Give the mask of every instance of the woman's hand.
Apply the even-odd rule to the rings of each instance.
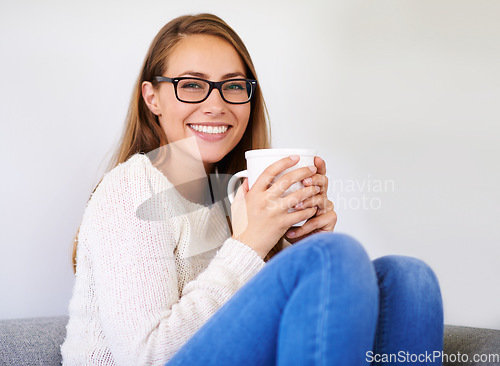
[[[307,209],[311,207],[318,207],[316,214],[300,227],[293,227],[288,230],[286,234],[286,239],[292,244],[314,233],[329,231],[333,231],[337,221],[337,216],[334,210],[334,205],[332,201],[328,200],[327,194],[328,186],[328,178],[325,176],[326,172],[326,165],[323,159],[316,157],[314,161],[318,173],[302,181],[305,187],[315,186],[319,186],[321,189],[319,193],[307,199],[294,208],[298,210]]]
[[[316,214],[317,208],[315,204],[295,212],[288,213],[288,209],[292,208],[300,202],[306,201],[319,193],[319,188],[313,185],[300,189],[282,198],[283,193],[293,184],[309,177],[313,177],[317,170],[317,167],[302,167],[286,173],[273,183],[275,177],[298,162],[298,158],[285,157],[266,168],[249,191],[247,178],[238,190],[231,208],[232,217],[233,237],[241,241],[253,249],[263,258],[279,240],[291,226],[309,218]]]

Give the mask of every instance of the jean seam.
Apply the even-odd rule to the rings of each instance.
[[[377,333],[374,346],[377,350],[377,351],[385,349],[385,340],[383,334],[385,330],[386,320],[384,315],[386,308],[386,297],[384,293],[383,283],[381,277],[378,270],[376,270],[378,286],[379,290],[379,313],[378,320]]]
[[[331,276],[330,274],[332,266],[332,262],[329,251],[324,249],[320,246],[313,246],[313,250],[318,250],[320,253],[320,260],[324,262],[326,259],[326,263],[322,264],[320,268],[322,268],[321,275],[322,282],[320,287],[320,299],[324,299],[329,298],[329,293],[331,290]],[[326,328],[327,323],[325,319],[327,316],[326,305],[326,301],[321,301],[319,305],[319,312],[316,335],[317,333],[316,341],[317,349],[315,353],[315,364],[321,365],[324,360],[322,356],[324,353],[323,347],[325,343],[320,340],[325,338]]]

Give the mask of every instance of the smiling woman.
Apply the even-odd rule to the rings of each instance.
[[[171,51],[166,68],[162,74],[172,77],[201,77],[224,83],[218,85],[217,92],[213,92],[209,81],[177,78],[177,82],[160,84],[155,88],[151,82],[145,80],[142,85],[142,94],[149,109],[156,115],[169,143],[196,136],[196,143],[207,173],[211,172],[215,163],[221,160],[238,144],[246,130],[250,115],[251,107],[248,102],[250,99],[246,92],[246,67],[236,49],[223,38],[207,34],[194,34],[181,39]],[[220,87],[229,83],[229,85],[244,86],[243,93],[228,92]],[[228,126],[228,130],[223,134],[208,134],[208,127]],[[237,103],[229,102],[225,99],[236,96]],[[171,166],[166,166],[166,171],[172,171]],[[229,81],[239,75],[238,81]],[[191,128],[192,124],[199,128]]]
[[[159,110],[153,103],[147,104],[146,99],[153,100],[154,93],[159,94],[157,78],[164,74],[167,66],[179,56],[169,57],[181,41],[185,41],[187,35],[196,39],[202,36],[228,50],[238,71],[227,73],[222,78],[247,77],[252,78],[252,93],[250,98],[250,118],[243,122],[249,124],[236,146],[212,167],[225,174],[230,175],[245,168],[243,156],[245,151],[253,149],[268,148],[270,144],[270,133],[267,111],[261,90],[257,88],[256,73],[252,60],[245,46],[238,35],[219,18],[210,14],[201,14],[197,16],[185,16],[177,18],[164,26],[154,39],[144,61],[141,72],[136,82],[126,121],[126,125],[119,146],[110,163],[110,169],[124,162],[136,153],[148,153],[168,144],[169,140],[165,130],[160,124]],[[200,122],[195,125],[189,124],[192,129],[191,135],[206,140],[214,139],[218,140],[219,136],[208,136],[208,127],[222,126],[231,129],[231,125],[218,122]],[[193,66],[202,65],[198,72],[187,68],[179,76],[189,75],[206,78],[208,76],[201,72],[204,68],[204,54],[199,53],[190,55],[189,60],[193,62]],[[78,241],[78,230],[73,247],[73,264],[76,268],[76,256]],[[272,250],[271,254],[279,251],[284,246],[281,239]],[[212,49],[206,57],[218,58]],[[198,45],[205,42],[198,39]],[[178,103],[182,109],[184,103]],[[178,87],[174,84],[176,92]]]
[[[75,266],[76,275],[66,339],[61,349],[65,365],[213,365],[335,364],[362,365],[366,354],[388,354],[400,349],[417,354],[442,350],[442,308],[439,286],[431,269],[419,260],[399,256],[384,257],[372,262],[360,244],[351,237],[333,233],[337,218],[327,194],[326,163],[316,156],[313,165],[290,170],[301,159],[295,155],[285,157],[267,167],[250,188],[246,179],[239,190],[227,216],[225,203],[215,199],[226,186],[226,178],[244,167],[244,151],[270,147],[265,105],[250,56],[237,34],[217,16],[207,14],[176,18],[162,28],[151,45],[136,84],[128,115],[126,128],[111,171],[99,183],[87,205],[77,239]],[[300,181],[305,186],[284,197],[284,192]],[[293,246],[285,247],[284,235],[290,236],[295,233]],[[307,221],[295,231],[290,229],[301,221]],[[214,186],[208,177],[213,175],[219,178]]]

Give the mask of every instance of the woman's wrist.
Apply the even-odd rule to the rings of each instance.
[[[255,248],[249,243],[254,243],[254,241],[248,239],[244,233],[243,233],[239,235],[233,235],[232,238],[241,242],[246,245],[254,251],[263,259],[265,258],[268,252],[268,251],[264,253],[264,251]]]

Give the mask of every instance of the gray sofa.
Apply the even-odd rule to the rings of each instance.
[[[68,320],[67,316],[36,318],[9,320],[0,320],[0,365],[13,366],[38,365],[61,365],[60,346],[65,338],[65,327]],[[474,355],[495,355],[500,358],[500,330],[480,329],[476,328],[453,326],[445,326],[444,353],[448,355],[461,355],[459,360],[455,360],[450,357],[449,362],[445,362],[444,366],[473,365],[500,365],[500,359],[492,359],[488,362],[472,362]],[[467,358],[470,362],[463,362]]]

